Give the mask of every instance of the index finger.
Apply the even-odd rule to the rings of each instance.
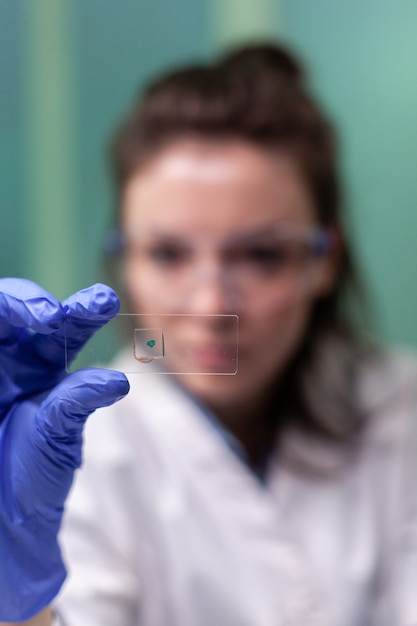
[[[10,332],[10,326],[18,328],[28,328],[43,334],[49,334],[54,332],[62,326],[65,318],[65,311],[58,299],[53,296],[39,285],[30,280],[18,278],[1,278],[0,283],[0,338],[8,329]]]

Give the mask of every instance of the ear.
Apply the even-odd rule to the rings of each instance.
[[[315,269],[314,292],[317,297],[322,297],[327,295],[332,291],[338,276],[338,268],[336,263],[330,257],[326,257],[317,261],[317,265]]]
[[[342,257],[343,247],[343,239],[340,232],[336,229],[332,229],[331,234],[331,243],[329,251],[320,258],[316,260],[314,274],[315,272],[314,289],[315,295],[318,297],[322,297],[328,295],[333,289],[338,279],[340,265]]]

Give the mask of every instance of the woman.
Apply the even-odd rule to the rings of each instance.
[[[226,315],[239,315],[239,368],[236,376],[198,375],[131,377],[129,396],[87,423],[84,464],[70,497],[61,538],[70,576],[56,602],[56,619],[71,626],[105,624],[267,626],[298,624],[345,626],[417,624],[417,605],[411,591],[416,581],[416,501],[406,487],[412,484],[416,443],[416,367],[412,359],[383,352],[359,335],[345,313],[344,298],[356,281],[344,230],[334,135],[330,125],[309,93],[297,61],[279,46],[263,45],[241,49],[210,65],[181,69],[153,83],[120,129],[114,145],[121,266],[129,311],[151,315],[186,313],[187,317],[166,318],[166,329],[174,341],[172,353],[192,355],[193,368],[215,374],[224,370],[234,351],[235,329]],[[125,352],[115,362],[115,370],[126,371]],[[47,625],[47,613],[37,616]]]

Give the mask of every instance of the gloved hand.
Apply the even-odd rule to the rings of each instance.
[[[66,574],[57,541],[65,500],[72,482],[74,472],[81,464],[82,429],[87,417],[98,407],[110,405],[124,396],[129,388],[126,377],[119,372],[96,369],[83,369],[67,375],[64,366],[64,346],[65,328],[69,353],[73,357],[94,332],[117,314],[119,307],[117,295],[106,285],[96,285],[72,296],[62,304],[36,284],[22,279],[0,279],[0,621],[21,621],[30,618],[50,603],[59,591]]]

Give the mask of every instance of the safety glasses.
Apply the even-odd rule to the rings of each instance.
[[[196,233],[187,237],[163,231],[113,232],[108,241],[108,250],[129,265],[131,269],[136,267],[145,284],[154,291],[156,300],[162,303],[186,306],[201,289],[209,287],[221,290],[232,309],[249,297],[261,298],[268,294],[278,296],[294,284],[306,284],[317,259],[329,254],[334,247],[334,236],[331,230],[293,223],[280,223],[250,231],[243,231],[227,237]]]

